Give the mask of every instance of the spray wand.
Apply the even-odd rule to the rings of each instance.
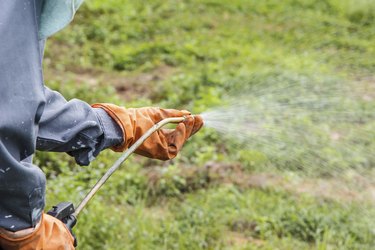
[[[184,121],[186,117],[173,117],[164,119],[154,125],[148,130],[130,147],[125,151],[107,171],[98,181],[92,188],[88,194],[83,199],[76,209],[74,209],[74,205],[70,202],[62,202],[55,206],[50,210],[46,213],[62,221],[69,228],[70,232],[75,225],[77,221],[78,216],[82,210],[96,193],[105,183],[109,178],[134,151],[149,137],[155,132],[161,128],[165,125],[171,123],[178,123]],[[75,247],[77,244],[75,239],[75,241]]]

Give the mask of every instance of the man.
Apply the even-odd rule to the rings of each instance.
[[[202,127],[203,122],[200,117],[190,115],[187,111],[153,108],[127,109],[111,104],[95,104],[91,106],[80,100],[75,99],[68,102],[58,93],[44,87],[42,73],[42,58],[45,39],[68,24],[81,2],[72,0],[1,0],[0,5],[0,162],[0,248],[7,249],[73,249],[73,238],[66,226],[60,221],[43,213],[45,202],[45,176],[39,168],[32,164],[32,156],[35,150],[66,152],[75,158],[77,164],[88,165],[103,149],[110,148],[116,151],[122,151],[129,147],[147,130],[158,121],[168,117],[186,116],[185,121],[177,125],[176,130],[161,130],[151,136],[136,152],[147,157],[165,160],[175,157],[187,139]]]

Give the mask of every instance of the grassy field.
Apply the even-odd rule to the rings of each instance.
[[[353,114],[367,110],[367,115],[343,126],[334,121],[321,121],[309,138],[318,140],[311,149],[301,137],[283,138],[287,149],[271,155],[264,145],[250,144],[244,147],[224,138],[211,129],[204,129],[191,139],[177,158],[166,163],[134,156],[115,174],[83,212],[75,229],[80,249],[359,249],[375,249],[375,170],[375,116],[375,2],[370,0],[290,0],[282,1],[228,0],[142,1],[110,0],[106,1],[92,0],[83,5],[70,26],[47,41],[44,64],[46,85],[62,93],[67,99],[78,98],[89,102],[111,102],[129,107],[156,106],[187,109],[200,113],[225,103],[227,95],[255,86],[259,89],[307,82],[313,86],[333,86],[350,90],[357,105],[342,102],[342,107]],[[49,205],[68,200],[77,204],[89,189],[119,155],[105,150],[89,167],[80,167],[67,155],[39,152],[35,160],[44,170],[49,180],[47,201]],[[330,143],[330,147],[322,147],[319,142],[324,136],[323,131],[343,130],[346,137],[342,141]],[[322,117],[330,117],[322,109]],[[315,124],[309,120],[306,125]]]

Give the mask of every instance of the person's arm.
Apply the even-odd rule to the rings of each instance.
[[[77,99],[66,101],[61,94],[46,87],[45,89],[46,105],[43,114],[39,123],[39,129],[36,146],[37,150],[45,151],[66,152],[75,158],[76,162],[81,165],[88,165],[102,150],[122,143],[123,137],[121,129],[106,112],[101,109],[93,108],[85,102]]]
[[[37,141],[37,149],[47,151],[66,152],[75,157],[76,162],[81,165],[87,165],[103,150],[107,148],[111,148],[116,151],[123,151],[133,144],[142,135],[155,124],[165,118],[171,117],[186,116],[186,120],[180,124],[173,130],[167,130],[163,129],[155,133],[136,150],[136,153],[151,158],[165,160],[174,158],[181,149],[186,140],[200,129],[203,124],[201,116],[191,116],[190,112],[171,109],[163,109],[152,107],[140,108],[136,109],[132,108],[128,109],[111,104],[95,104],[91,106],[80,100],[74,99],[68,102],[59,93],[46,88],[45,93],[47,104],[41,120],[39,124],[39,131]]]

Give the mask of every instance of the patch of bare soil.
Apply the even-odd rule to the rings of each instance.
[[[375,205],[375,184],[370,177],[366,177],[355,173],[350,173],[350,178],[344,175],[342,177],[328,178],[287,177],[280,176],[270,173],[250,173],[244,170],[240,164],[234,164],[211,162],[202,167],[181,167],[177,173],[179,177],[185,180],[186,185],[182,187],[180,191],[185,192],[207,187],[213,185],[222,185],[228,184],[235,185],[241,188],[273,188],[279,190],[285,190],[292,193],[299,194],[305,194],[324,199],[333,200],[341,202],[373,202]],[[150,168],[145,170],[149,180],[150,187],[156,186],[163,177],[163,172],[158,168]]]
[[[156,92],[156,89],[160,82],[161,82],[172,74],[173,74],[174,70],[171,66],[163,65],[151,71],[146,73],[142,73],[134,75],[122,77],[115,80],[113,83],[119,95],[123,97],[126,100],[131,100],[139,98],[139,97],[152,99],[152,95]]]
[[[63,72],[57,69],[45,69],[45,75],[46,79],[61,80],[68,78],[73,80],[79,84],[85,83],[94,86],[104,86],[113,85],[120,97],[127,101],[135,100],[140,98],[153,99],[153,96],[161,82],[174,73],[174,68],[166,65],[162,65],[149,72],[144,72],[130,75],[122,72],[106,72],[99,69],[87,68],[71,68],[62,70]]]
[[[262,240],[253,238],[249,236],[247,236],[242,233],[238,232],[229,231],[225,233],[225,239],[227,243],[231,246],[238,248],[240,248],[248,246],[255,246],[259,247],[263,246],[265,242]]]

